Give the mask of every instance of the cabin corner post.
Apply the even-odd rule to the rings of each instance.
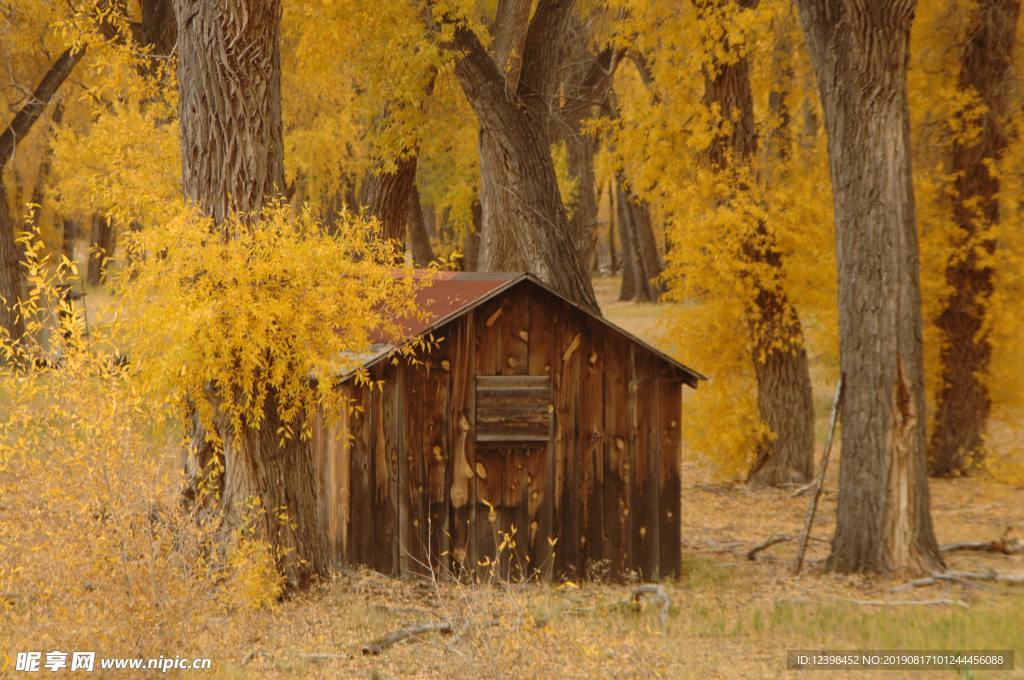
[[[662,576],[679,578],[681,570],[681,463],[682,451],[681,442],[682,384],[674,375],[663,376],[658,381],[659,408],[658,413],[658,428],[661,436],[660,513],[660,557]]]

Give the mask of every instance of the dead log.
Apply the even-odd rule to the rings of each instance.
[[[447,621],[441,622],[414,624],[403,627],[364,645],[361,650],[363,655],[378,655],[387,648],[407,638],[431,632],[440,632],[449,635],[453,630],[452,624]]]
[[[993,541],[974,541],[956,542],[941,546],[940,550],[944,553],[960,551],[971,551],[988,552],[1009,555],[1024,553],[1024,542],[1017,540],[1012,540],[1001,539]]]
[[[751,561],[756,561],[757,554],[766,549],[776,544],[792,540],[792,536],[785,534],[779,534],[769,538],[755,546],[746,553],[746,558]]]
[[[849,598],[840,598],[844,601],[859,605],[870,606],[913,606],[917,605],[924,606],[934,605],[953,606],[958,606],[964,608],[968,608],[967,604],[961,600],[951,599],[913,600],[896,600],[892,601],[880,600],[860,600]]]
[[[984,572],[956,572],[950,571],[932,574],[934,578],[949,580],[953,579],[966,580],[974,580],[999,583],[1013,585],[1024,585],[1024,572],[1008,573],[999,573],[991,570]]]

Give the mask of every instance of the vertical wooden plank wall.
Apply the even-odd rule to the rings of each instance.
[[[426,473],[426,460],[423,454],[424,431],[423,408],[426,373],[422,364],[418,363],[403,365],[404,387],[402,406],[404,435],[403,446],[398,450],[400,498],[400,573],[424,574],[428,572],[427,555],[425,479]]]
[[[658,422],[661,434],[661,471],[659,479],[660,485],[661,512],[660,543],[661,577],[679,577],[681,568],[681,482],[680,475],[681,453],[681,386],[674,377],[663,373],[658,380]]]
[[[605,426],[604,449],[604,518],[605,534],[604,559],[609,560],[609,576],[614,579],[622,578],[630,563],[629,503],[631,486],[630,469],[630,454],[632,447],[630,432],[631,397],[630,388],[630,343],[619,335],[605,334],[604,343],[606,358],[605,367],[604,414]]]
[[[531,568],[538,571],[540,580],[548,580],[552,578],[554,562],[554,546],[551,540],[558,535],[554,522],[555,476],[555,420],[552,416],[548,443],[527,459],[529,494],[528,508],[529,520],[529,543],[528,556]],[[555,360],[557,329],[557,309],[555,303],[541,296],[531,299],[530,317],[531,324],[528,351],[528,375],[552,375]],[[554,413],[555,405],[554,400],[549,406],[549,412]]]
[[[580,397],[579,420],[580,507],[580,550],[577,571],[581,576],[589,576],[589,566],[603,558],[604,527],[603,522],[603,457],[604,421],[603,398],[606,366],[604,361],[603,330],[599,323],[587,317],[583,317],[582,339],[579,351],[581,367],[579,390]]]
[[[557,542],[555,546],[554,577],[576,578],[579,552],[579,443],[578,423],[580,363],[580,345],[582,341],[582,329],[575,323],[574,314],[563,305],[559,305],[556,321],[555,352],[553,359],[553,387],[555,394],[555,494],[553,511]]]
[[[355,411],[350,419],[352,448],[350,456],[350,504],[349,537],[346,549],[346,562],[348,566],[372,566],[372,510],[373,492],[372,481],[374,424],[373,419],[373,394],[370,386],[354,386],[353,395]]]
[[[452,505],[452,522],[451,527],[452,541],[453,567],[459,576],[474,573],[478,559],[478,553],[475,532],[476,519],[475,450],[475,433],[472,426],[475,421],[475,382],[474,378],[475,356],[474,314],[467,314],[452,324],[450,335],[452,339],[450,365],[451,383],[450,406],[448,417],[449,440],[452,444],[452,458],[449,474],[452,479],[447,493]]]
[[[425,531],[428,562],[433,572],[443,576],[450,574],[451,542],[449,489],[452,478],[451,454],[448,424],[449,415],[448,402],[450,386],[450,337],[439,336],[439,344],[427,359],[424,367],[423,438],[422,458],[425,464],[426,484],[425,496],[427,524]]]
[[[484,579],[500,567],[492,563],[498,559],[499,531],[509,531],[509,521],[503,505],[503,481],[506,450],[495,444],[484,444],[477,442],[476,447],[475,481],[477,498],[475,532],[478,562],[476,572],[478,578]],[[477,375],[500,375],[502,366],[502,318],[509,310],[509,297],[503,296],[482,305],[474,311],[475,370],[469,381],[474,384]],[[507,555],[505,565],[507,571]]]
[[[528,575],[528,528],[529,522],[527,465],[530,459],[542,453],[543,447],[519,445],[505,448],[503,466],[501,504],[499,512],[499,536],[506,535],[510,537],[511,544],[502,556],[500,575],[504,578],[519,578]],[[530,290],[524,286],[511,291],[505,298],[505,312],[500,321],[501,375],[528,375],[529,345],[531,327],[531,311]]]
[[[480,561],[494,557],[501,534],[515,532],[515,545],[495,568],[501,577],[579,578],[587,576],[590,566],[602,560],[611,579],[633,570],[646,580],[680,573],[680,380],[659,358],[573,308],[523,285],[461,317],[439,331],[439,345],[417,365],[384,363],[371,370],[371,378],[383,381],[383,388],[347,384],[341,388],[357,408],[333,418],[318,414],[311,444],[319,476],[317,514],[337,567],[367,565],[386,574],[422,573],[429,570],[489,577],[491,567],[479,568]],[[475,443],[475,384],[477,375],[546,375],[552,375],[552,437],[546,445]]]

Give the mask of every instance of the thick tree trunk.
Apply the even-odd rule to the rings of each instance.
[[[784,263],[774,235],[766,224],[761,223],[745,237],[743,256],[772,273],[753,281],[755,292],[749,321],[759,416],[773,434],[758,447],[748,479],[752,484],[773,486],[807,482],[813,474],[814,426],[812,390],[803,333],[799,318],[784,289]],[[753,175],[752,162],[756,156],[758,145],[748,58],[742,51],[732,59],[707,67],[705,78],[705,102],[709,109],[717,110],[723,121],[723,131],[714,137],[708,152],[709,164],[714,171],[738,171],[741,183],[744,175]],[[698,2],[701,12],[715,13],[720,9],[720,2]],[[724,41],[721,50],[735,49]]]
[[[279,0],[226,0],[217,4],[194,0],[174,0],[177,24],[178,76],[183,190],[186,196],[219,223],[230,215],[255,216],[268,201],[281,197],[285,191],[280,93]]]
[[[505,205],[509,198],[505,195],[509,182],[506,175],[512,171],[503,155],[502,147],[494,135],[486,134],[482,119],[478,142],[480,161],[480,228],[477,232],[473,269],[488,270],[488,263],[498,264],[499,269],[510,271],[525,271],[530,267],[519,252],[514,233],[503,222],[507,209]],[[499,0],[491,31],[493,37],[490,54],[501,75],[505,89],[512,93],[516,91],[522,71],[522,54],[530,18],[531,0]]]
[[[522,71],[517,90],[513,91],[506,80],[506,76],[465,23],[453,20],[453,46],[458,52],[454,72],[481,124],[481,161],[482,185],[483,227],[479,268],[488,271],[506,271],[512,268],[529,269],[558,292],[587,309],[599,313],[589,275],[576,248],[560,196],[549,146],[548,118],[541,110],[551,102],[553,72],[557,59],[557,41],[572,5],[571,0],[541,0],[529,26],[523,48]]]
[[[1000,219],[999,178],[990,166],[1001,157],[1007,145],[1004,120],[1008,113],[1008,79],[1021,0],[981,0],[975,10],[961,64],[959,89],[976,95],[985,108],[980,120],[973,123],[981,132],[966,143],[958,138],[952,149],[952,169],[955,176],[953,218],[960,231],[956,244],[957,251],[945,270],[946,281],[951,292],[937,321],[942,340],[941,355],[942,377],[930,447],[930,463],[932,475],[955,476],[967,474],[980,464],[984,455],[984,436],[991,405],[985,380],[992,351],[987,332],[988,308],[993,290],[992,258],[997,244],[991,229]]]
[[[94,215],[91,222],[91,228],[86,281],[90,286],[97,287],[101,285],[105,278],[106,260],[113,256],[115,247],[114,229],[108,218],[102,215]]]
[[[418,267],[423,267],[433,262],[435,258],[426,224],[418,190],[413,183],[408,205],[408,238],[414,264]]]
[[[225,0],[216,4],[197,0],[176,0],[178,71],[184,194],[219,223],[232,214],[252,220],[268,202],[279,199],[284,191],[279,38],[281,8],[278,0]],[[329,565],[327,547],[321,538],[313,508],[315,493],[311,447],[297,437],[278,444],[276,396],[270,393],[260,429],[245,427],[238,433],[221,424],[224,441],[220,509],[227,531],[254,520],[259,531],[277,550],[279,567],[291,588],[305,586],[314,575],[325,573]],[[266,511],[254,518],[247,516],[249,499],[257,498]],[[277,514],[282,507],[293,521],[282,524]]]
[[[797,0],[817,77],[827,130],[836,223],[841,367],[845,380],[837,525],[828,567],[841,572],[923,572],[943,567],[931,520],[925,454],[922,330],[915,207],[912,189],[907,80],[910,29],[916,4],[913,0],[856,4],[835,0]]]
[[[410,207],[410,198],[414,190],[418,158],[415,154],[398,159],[395,170],[391,172],[370,174],[364,182],[360,202],[367,207],[368,213],[380,222],[380,237],[394,243],[399,253],[405,253],[407,224]]]

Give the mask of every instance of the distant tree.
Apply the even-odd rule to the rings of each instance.
[[[754,276],[749,324],[760,419],[771,429],[771,436],[762,439],[748,477],[750,483],[768,485],[807,482],[813,473],[814,443],[814,418],[810,375],[802,325],[796,309],[786,293],[783,256],[778,245],[778,235],[761,216],[744,235],[741,254],[757,268]],[[722,174],[723,180],[736,183],[735,192],[746,195],[757,178],[754,163],[758,150],[758,135],[755,124],[749,57],[745,49],[732,44],[723,11],[730,3],[719,0],[695,0],[699,13],[720,37],[710,52],[724,56],[710,58],[705,66],[704,102],[719,126],[707,151],[707,160],[713,172]],[[756,0],[741,3],[747,7],[757,6]]]
[[[1000,178],[994,167],[1006,149],[1010,94],[1009,82],[1021,0],[981,0],[975,9],[961,58],[958,89],[971,98],[963,115],[976,110],[977,120],[962,122],[967,129],[952,138],[951,167],[954,176],[953,219],[959,230],[954,252],[944,271],[949,292],[937,321],[941,339],[941,379],[929,454],[931,474],[947,477],[968,474],[984,459],[984,435],[992,405],[986,381],[993,348],[988,335],[988,317],[994,283],[993,257],[997,246],[994,227],[1000,220]]]
[[[826,126],[834,200],[839,278],[840,361],[845,380],[839,498],[836,531],[829,560],[829,568],[843,572],[927,571],[943,567],[930,516],[925,450],[922,327],[914,196],[912,191],[907,82],[910,31],[916,0],[854,3],[843,0],[798,0],[800,14],[815,69]]]

